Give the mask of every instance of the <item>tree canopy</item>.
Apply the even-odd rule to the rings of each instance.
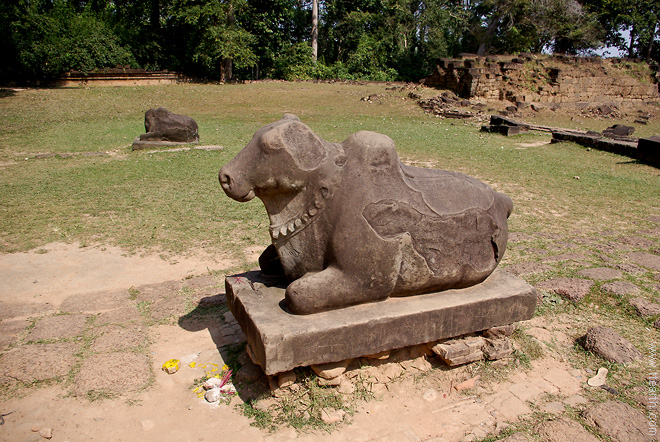
[[[144,0],[5,0],[0,5],[0,28],[5,37],[0,44],[5,59],[0,69],[0,82],[49,80],[69,70],[88,71],[120,65],[148,69],[168,69],[207,79],[310,78],[332,78],[386,80],[416,80],[428,75],[438,58],[455,56],[463,52],[489,54],[545,51],[572,54],[585,54],[607,44],[618,47],[630,57],[660,61],[660,3],[655,0]],[[312,38],[314,4],[318,4],[317,49]]]

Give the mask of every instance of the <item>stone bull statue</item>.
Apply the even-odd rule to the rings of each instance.
[[[281,120],[259,129],[246,147],[219,171],[219,181],[228,196],[243,203],[257,197],[263,201],[269,217],[272,243],[262,254],[259,260],[263,273],[283,272],[289,282],[285,295],[288,307],[294,314],[309,314],[361,303],[383,300],[391,296],[406,296],[454,288],[463,288],[480,283],[492,273],[503,256],[507,241],[507,219],[512,210],[512,200],[473,178],[456,172],[412,167],[401,163],[391,139],[385,135],[364,131],[353,134],[342,143],[332,143],[322,140],[295,116],[287,114]]]
[[[167,141],[172,142],[195,143],[199,143],[198,125],[193,118],[183,115],[176,114],[162,107],[149,109],[145,114],[145,125],[146,133],[139,136],[141,141]]]

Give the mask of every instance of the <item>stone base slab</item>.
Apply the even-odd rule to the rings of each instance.
[[[360,305],[309,315],[295,315],[287,311],[284,296],[286,284],[267,277],[259,271],[252,271],[226,278],[227,304],[246,336],[256,363],[260,365],[266,374],[271,375],[290,370],[296,367],[333,362],[449,338],[529,319],[533,316],[537,301],[534,288],[521,279],[498,269],[482,283],[472,287],[401,298],[391,298],[385,301]]]
[[[181,142],[176,142],[156,140],[149,140],[145,141],[141,140],[139,136],[134,139],[134,141],[132,144],[132,151],[139,150],[156,148],[165,147],[173,147],[185,145],[194,145],[199,144],[199,141]]]

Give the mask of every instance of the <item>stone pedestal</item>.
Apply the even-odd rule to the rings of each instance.
[[[521,279],[498,269],[482,283],[472,287],[401,298],[391,298],[385,301],[360,305],[309,315],[295,315],[288,312],[284,300],[285,284],[268,278],[258,271],[226,277],[227,304],[246,336],[255,360],[269,376],[298,367],[338,361],[458,336],[532,318],[537,300],[534,288]]]

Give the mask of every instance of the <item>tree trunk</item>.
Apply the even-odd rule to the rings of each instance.
[[[634,25],[631,29],[630,34],[630,42],[628,52],[628,58],[632,59],[633,57],[634,59],[634,44],[636,35],[635,34],[635,30]]]
[[[500,18],[499,14],[494,14],[482,39],[481,40],[479,48],[477,52],[477,56],[484,56],[488,51],[490,47],[490,42],[499,24]]]
[[[318,56],[318,0],[313,0],[312,15],[312,26],[311,37],[312,55],[312,59],[315,64]]]
[[[653,31],[651,35],[645,59],[648,64],[651,60],[652,53],[654,41],[657,30],[657,24],[653,24]]]
[[[161,16],[160,7],[160,0],[152,0],[151,4],[150,15],[150,25],[152,29],[156,30],[160,29],[160,14]]]
[[[231,81],[233,76],[232,69],[233,71],[233,59],[229,58],[226,58],[221,61],[221,73],[220,80],[224,82]]]
[[[227,81],[231,81],[233,76],[233,58],[223,58],[221,62],[221,81],[225,82]],[[229,4],[229,8],[227,18],[229,28],[235,24],[235,19],[234,8],[232,4]]]

